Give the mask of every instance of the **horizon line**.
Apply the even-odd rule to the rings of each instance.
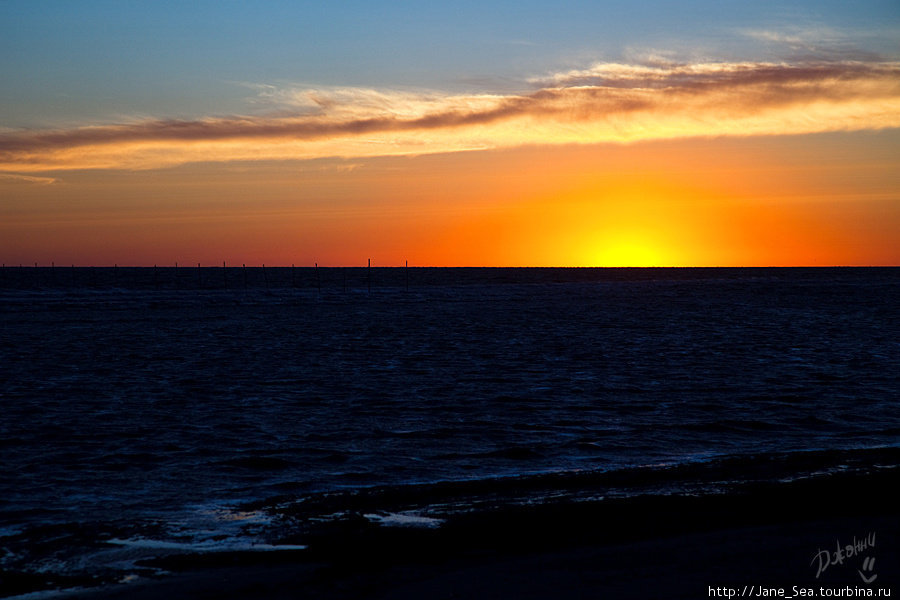
[[[394,265],[343,264],[339,265],[276,264],[272,265],[263,263],[251,265],[243,264],[183,264],[178,262],[165,264],[70,264],[59,263],[41,264],[33,263],[0,263],[1,269],[104,268],[189,269],[193,268],[212,269],[222,268],[233,269],[249,268],[253,269],[270,268],[281,269],[302,268],[306,269],[327,268],[357,268],[402,269],[406,268],[457,269],[797,269],[838,268],[899,268],[900,264],[839,264],[817,265],[804,264],[792,265],[622,265],[613,266],[593,265],[561,265],[547,266],[525,265],[410,265],[406,264]]]

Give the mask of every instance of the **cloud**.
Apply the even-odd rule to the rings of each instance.
[[[752,39],[760,41],[793,46],[809,47],[832,46],[839,44],[846,44],[850,38],[845,31],[825,26],[809,26],[803,27],[792,26],[783,28],[763,29],[740,29],[738,32]]]
[[[6,132],[0,135],[0,170],[31,171],[96,168],[154,169],[188,162],[374,156],[446,152],[536,144],[624,142],[681,137],[744,135],[774,135],[900,127],[900,63],[855,61],[669,63],[662,59],[641,64],[603,63],[533,79],[530,93],[467,95],[345,87],[286,89],[259,86],[260,92],[284,108],[278,115],[221,117],[198,120],[156,120],[62,130]]]
[[[735,33],[766,45],[777,51],[779,55],[788,56],[795,62],[826,61],[856,61],[872,63],[885,60],[878,52],[861,48],[856,44],[856,40],[869,38],[871,43],[880,44],[883,50],[892,51],[898,31],[885,29],[874,29],[853,32],[821,26],[794,27],[775,29],[736,29]]]
[[[23,175],[14,173],[0,173],[0,184],[4,183],[23,184],[49,185],[57,183],[58,179],[50,177]]]
[[[535,78],[530,81],[536,84],[546,86],[590,86],[639,89],[643,88],[675,90],[695,89],[701,87],[723,90],[730,88],[758,85],[792,85],[796,87],[825,82],[851,81],[870,79],[887,79],[900,77],[900,63],[868,63],[856,61],[826,62],[807,62],[798,64],[778,63],[742,62],[720,63],[712,62],[685,64],[666,62],[660,59],[654,63],[635,65],[612,63],[598,63],[587,69],[557,73],[545,78]]]

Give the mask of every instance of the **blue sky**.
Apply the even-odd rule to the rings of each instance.
[[[634,62],[658,52],[673,60],[770,60],[823,51],[869,52],[890,57],[900,56],[900,4],[895,0],[858,2],[832,1],[790,2],[703,1],[695,2],[402,2],[72,2],[7,0],[0,2],[0,126],[7,129],[114,122],[134,118],[180,118],[253,112],[258,91],[252,85],[318,85],[432,89],[486,93],[520,89],[527,78],[587,66],[598,60]]]

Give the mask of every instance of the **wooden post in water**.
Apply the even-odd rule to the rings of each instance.
[[[154,289],[158,290],[159,289],[158,280],[158,275],[157,266],[158,265],[154,264],[153,279],[154,285]]]
[[[248,286],[247,281],[246,263],[242,263],[242,269],[243,279],[244,289],[246,290]]]
[[[368,261],[367,272],[367,292],[370,293],[371,291],[371,260],[369,257]]]
[[[409,260],[405,261],[405,276],[406,290],[408,293],[409,289],[409,278],[408,265],[408,261]]]
[[[291,286],[292,288],[296,288],[295,274],[295,266],[292,262],[291,269]]]
[[[267,291],[269,288],[269,281],[267,275],[265,264],[262,264],[262,269],[264,277],[265,284]]]
[[[223,286],[226,291],[228,287],[227,282],[227,276],[226,261],[223,261]]]
[[[321,289],[320,280],[317,262],[315,264],[314,262],[315,268],[316,279],[317,285],[317,292],[320,296],[321,292]]]
[[[114,285],[118,287],[118,274],[117,263],[114,263]]]
[[[173,278],[174,283],[175,287],[176,290],[180,289],[180,287],[178,277],[178,262],[176,261],[174,265]]]
[[[202,289],[202,278],[201,265],[198,261],[197,269],[198,268],[197,274],[198,282],[198,289]]]

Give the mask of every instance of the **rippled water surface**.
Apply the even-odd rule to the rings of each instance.
[[[223,507],[279,495],[547,473],[598,472],[754,456],[900,446],[900,269],[528,270],[381,269],[368,274],[363,270],[197,270],[5,270],[0,285],[0,441],[4,473],[0,486],[0,538],[54,525],[80,523],[132,534],[146,523],[191,526],[189,520]]]

